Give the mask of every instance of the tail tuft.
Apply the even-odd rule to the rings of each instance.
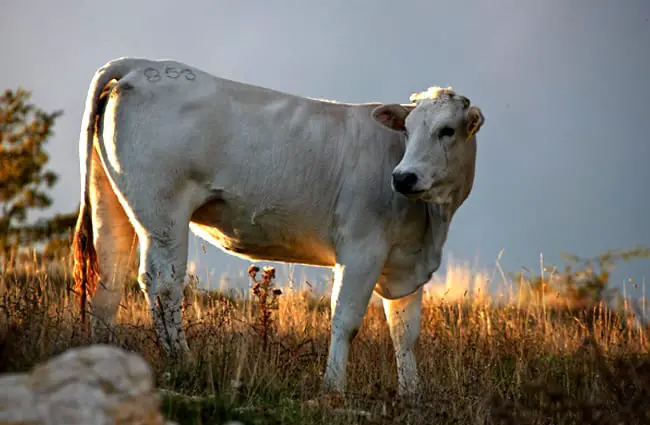
[[[80,307],[82,324],[86,324],[86,316],[88,300],[95,292],[99,274],[97,256],[93,241],[93,233],[91,217],[88,207],[88,202],[82,204],[79,214],[72,246],[74,258],[74,267],[73,274],[75,282],[75,291],[80,298]]]

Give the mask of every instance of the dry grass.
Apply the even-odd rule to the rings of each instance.
[[[348,373],[348,394],[344,400],[314,403],[326,361],[329,333],[329,299],[302,290],[294,291],[284,288],[269,312],[260,311],[260,303],[230,299],[217,293],[205,293],[190,285],[186,292],[185,319],[189,342],[197,363],[191,366],[177,367],[167,364],[157,344],[143,297],[135,288],[126,288],[115,331],[119,346],[142,353],[155,370],[158,386],[163,389],[165,413],[183,424],[207,424],[238,416],[247,423],[326,424],[374,423],[453,424],[650,424],[650,371],[648,327],[639,327],[631,310],[613,310],[600,303],[573,308],[556,296],[542,300],[520,296],[495,300],[482,295],[486,278],[462,267],[450,269],[446,284],[448,288],[464,288],[453,293],[435,286],[425,298],[418,357],[425,388],[422,399],[416,406],[403,405],[395,396],[397,382],[393,350],[381,305],[372,302],[352,349]],[[90,343],[79,324],[77,301],[67,288],[73,285],[64,263],[55,270],[39,271],[35,264],[24,264],[22,269],[2,275],[0,282],[0,372],[22,371],[68,348]],[[260,318],[265,318],[267,329],[260,331]]]

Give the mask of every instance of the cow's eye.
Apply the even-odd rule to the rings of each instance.
[[[439,130],[439,137],[441,138],[446,137],[450,137],[454,135],[454,129],[448,126],[446,126]]]

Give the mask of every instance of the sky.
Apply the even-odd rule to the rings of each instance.
[[[590,258],[608,249],[650,246],[650,199],[645,184],[650,183],[650,138],[648,134],[650,87],[650,0],[562,0],[524,1],[517,0],[411,1],[360,0],[298,1],[114,0],[108,3],[75,1],[0,0],[0,89],[23,87],[31,90],[34,103],[48,111],[63,109],[48,147],[52,169],[61,176],[52,193],[55,203],[45,214],[74,211],[79,201],[78,134],[87,90],[94,71],[112,58],[126,56],[180,60],[218,76],[301,95],[350,102],[408,102],[409,95],[435,85],[453,87],[482,109],[486,121],[478,135],[477,171],[472,193],[453,219],[444,254],[446,261],[468,262],[470,266],[492,270],[501,250],[500,265],[507,271],[517,271],[524,266],[538,271],[541,253],[545,265],[563,265],[560,255],[563,251]],[[208,244],[203,254],[200,239],[190,240],[190,267],[215,287],[226,273],[243,279],[248,262],[229,256]],[[618,266],[613,276],[614,284],[629,279],[639,283],[650,276],[650,261],[640,260]],[[296,267],[297,276],[326,283],[330,276],[328,269]],[[278,264],[278,281],[287,278],[288,266]]]

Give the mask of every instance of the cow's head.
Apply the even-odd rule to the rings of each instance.
[[[405,134],[406,144],[404,156],[392,172],[392,186],[394,190],[410,198],[443,204],[454,202],[454,198],[467,196],[473,182],[476,153],[476,141],[475,136],[484,122],[483,114],[477,106],[470,106],[470,99],[455,93],[449,88],[432,87],[428,91],[412,95],[410,100],[416,103],[410,105],[388,104],[377,107],[373,112],[373,118],[385,126]]]

